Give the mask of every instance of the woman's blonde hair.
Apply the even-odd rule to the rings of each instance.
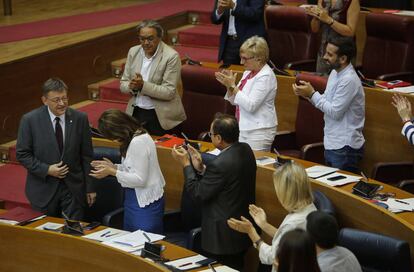
[[[277,197],[284,208],[289,212],[302,209],[313,202],[313,198],[312,193],[310,182],[305,169],[301,166],[292,161],[284,164],[276,169],[273,176],[273,180]]]
[[[240,52],[243,53],[250,55],[250,56],[255,58],[264,65],[268,60],[269,58],[269,48],[267,43],[265,39],[261,37],[257,36],[253,36],[245,41],[240,48]]]

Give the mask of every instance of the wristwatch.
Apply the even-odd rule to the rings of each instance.
[[[234,92],[234,90],[236,87],[236,85],[233,85],[229,87],[229,91],[231,92]]]
[[[253,244],[254,248],[258,249],[262,241],[261,237],[260,239],[256,240],[258,241],[253,242]]]

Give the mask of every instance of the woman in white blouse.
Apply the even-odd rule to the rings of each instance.
[[[125,191],[124,198],[124,229],[131,231],[139,229],[150,232],[157,233],[162,233],[163,229],[164,199],[163,195],[164,191],[165,181],[159,166],[156,149],[156,147],[151,137],[134,118],[119,110],[111,109],[104,112],[99,119],[99,123],[98,127],[103,136],[109,139],[120,143],[120,150],[122,158],[121,164],[114,164],[107,159],[92,161],[91,165],[94,169],[90,175],[96,178],[100,179],[110,175],[115,176]]]
[[[288,231],[298,228],[306,230],[306,216],[317,209],[313,203],[313,198],[309,179],[304,168],[292,161],[285,164],[277,168],[273,176],[273,180],[277,197],[283,208],[289,212],[278,228],[275,227],[267,222],[266,215],[263,209],[254,205],[249,205],[249,212],[256,223],[267,235],[273,237],[271,246],[262,241],[262,240],[251,222],[242,216],[240,220],[234,218],[228,219],[228,225],[234,230],[248,234],[254,245],[259,251],[259,257],[262,264],[272,265],[282,236]]]
[[[276,77],[273,71],[267,63],[269,56],[269,49],[266,42],[262,37],[254,36],[245,41],[240,48],[240,55],[241,63],[246,70],[238,84],[236,86],[236,74],[229,70],[225,70],[215,73],[216,79],[228,89],[225,97],[231,104],[236,105],[236,117],[239,121],[239,126],[240,130],[239,141],[248,143],[253,150],[270,151],[276,133],[277,123],[277,117],[275,107],[275,100],[277,85]]]

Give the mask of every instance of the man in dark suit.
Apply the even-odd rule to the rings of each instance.
[[[234,116],[224,115],[217,115],[210,127],[210,135],[213,145],[221,151],[219,155],[205,167],[202,162],[200,154],[188,144],[188,153],[183,147],[173,147],[172,156],[184,167],[185,187],[188,193],[196,200],[202,203],[202,248],[211,257],[222,263],[239,270],[243,269],[243,260],[246,250],[252,245],[250,240],[241,234],[230,229],[227,224],[227,219],[232,217],[249,216],[248,205],[255,202],[256,163],[254,155],[248,144],[238,142],[239,132],[238,124]]]
[[[232,64],[240,64],[239,49],[243,42],[254,35],[265,37],[264,10],[264,0],[216,0],[214,9],[211,15],[211,19],[214,24],[223,24],[220,39],[220,44],[218,61],[223,61],[223,64],[227,65]]]
[[[92,190],[89,174],[93,151],[88,118],[85,114],[68,107],[67,85],[59,78],[51,78],[44,83],[42,101],[44,105],[24,115],[21,120],[17,140],[16,153],[18,161],[27,169],[26,194],[33,208],[37,210],[42,211],[51,216],[61,216],[79,220],[83,218],[83,210],[86,204],[93,205],[96,195]]]

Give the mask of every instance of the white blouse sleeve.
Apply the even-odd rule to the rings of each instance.
[[[145,136],[141,135],[134,138],[131,142],[125,157],[122,164],[117,167],[116,177],[119,183],[124,187],[134,188],[137,187],[145,187],[147,182],[147,178],[149,173],[150,150],[148,141]]]

